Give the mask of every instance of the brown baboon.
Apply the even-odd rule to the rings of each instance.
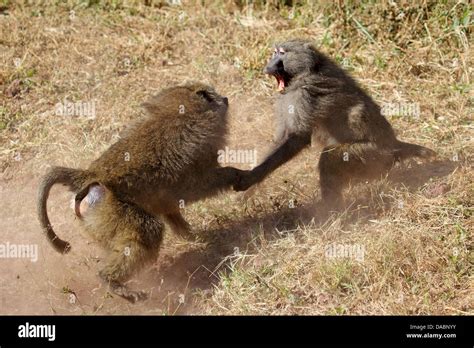
[[[271,172],[289,160],[312,142],[317,142],[324,148],[319,163],[321,193],[323,201],[332,208],[338,207],[342,201],[342,191],[352,178],[368,178],[378,176],[390,169],[395,162],[412,156],[423,157],[435,156],[434,151],[418,145],[398,141],[391,126],[381,112],[379,106],[365,93],[351,77],[326,56],[318,51],[308,42],[301,40],[291,40],[276,46],[274,53],[264,71],[276,78],[279,92],[276,103],[276,116],[277,126],[275,140],[278,144],[274,151],[256,168],[240,176],[240,182],[234,186],[235,190],[241,191],[262,180]]]
[[[85,170],[60,167],[53,167],[41,182],[38,200],[38,213],[42,228],[57,251],[67,253],[71,245],[57,237],[48,219],[46,203],[52,186],[57,183],[65,185],[76,194],[75,211],[83,228],[104,247],[110,251],[106,265],[100,272],[100,277],[110,285],[113,292],[133,302],[144,297],[143,293],[128,290],[123,284],[131,275],[146,263],[156,258],[162,238],[164,226],[161,217],[170,224],[174,232],[185,238],[192,238],[188,224],[180,214],[180,204],[192,202],[210,196],[235,184],[240,171],[231,167],[219,167],[217,160],[218,150],[224,146],[227,123],[228,101],[209,86],[197,83],[165,89],[143,105],[149,114],[127,130],[122,138],[115,143]]]

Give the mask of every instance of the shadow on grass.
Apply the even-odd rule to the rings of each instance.
[[[228,226],[200,232],[200,236],[208,244],[204,247],[192,249],[175,256],[170,256],[166,263],[161,263],[158,267],[158,273],[178,291],[187,292],[210,289],[219,279],[219,272],[227,273],[236,249],[250,253],[259,247],[262,239],[269,240],[276,239],[294,232],[298,226],[311,224],[317,228],[327,222],[328,218],[336,217],[326,210],[322,202],[306,202],[301,206],[293,208],[285,208],[263,215],[248,216],[242,219],[231,221]],[[385,187],[406,188],[411,192],[415,192],[430,180],[445,177],[454,171],[459,163],[448,161],[438,161],[424,164],[410,164],[396,167],[391,170],[384,184]],[[393,199],[384,200],[381,204],[371,204],[371,186],[358,185],[362,192],[354,198],[346,199],[349,203],[344,216],[338,215],[342,220],[342,224],[346,226],[356,222],[363,222],[381,215],[381,211],[390,209],[393,203]],[[189,307],[181,306],[175,313],[189,313]]]

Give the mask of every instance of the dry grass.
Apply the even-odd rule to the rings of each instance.
[[[423,2],[410,5],[379,4],[373,5],[316,4],[310,1],[287,7],[282,1],[209,2],[205,7],[189,1],[175,7],[159,1],[86,1],[43,1],[35,6],[22,1],[0,0],[0,166],[2,185],[15,184],[16,177],[40,174],[49,163],[81,167],[100,154],[139,112],[138,106],[146,96],[164,87],[190,79],[207,81],[229,97],[232,107],[230,147],[258,150],[260,160],[270,145],[272,133],[272,96],[275,82],[261,73],[273,42],[290,37],[308,38],[348,69],[379,103],[419,103],[421,111],[419,118],[393,114],[390,119],[402,139],[437,149],[440,161],[424,165],[413,163],[396,168],[385,180],[350,188],[347,197],[356,197],[345,213],[324,218],[318,214],[322,209],[312,202],[318,197],[316,166],[317,151],[307,150],[247,195],[230,193],[189,207],[186,218],[202,232],[204,244],[177,246],[167,240],[165,260],[177,265],[176,269],[194,274],[184,285],[195,299],[187,313],[245,314],[474,314],[472,211],[474,191],[472,166],[473,66],[472,44],[473,12],[468,2]],[[55,116],[55,104],[64,100],[95,102],[97,117],[93,119]],[[363,248],[363,259],[328,257],[326,248],[333,244]],[[77,277],[91,269],[77,269]],[[106,312],[122,313],[110,306]]]

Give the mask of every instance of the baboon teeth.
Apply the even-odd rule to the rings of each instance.
[[[285,87],[285,83],[284,79],[281,75],[277,74],[276,76],[275,74],[275,78],[277,79],[278,86],[277,88],[279,92],[283,91]]]

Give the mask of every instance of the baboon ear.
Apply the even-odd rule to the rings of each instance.
[[[153,114],[158,108],[158,104],[155,102],[154,102],[153,98],[152,98],[147,101],[140,104],[140,106],[148,112],[148,113]]]

